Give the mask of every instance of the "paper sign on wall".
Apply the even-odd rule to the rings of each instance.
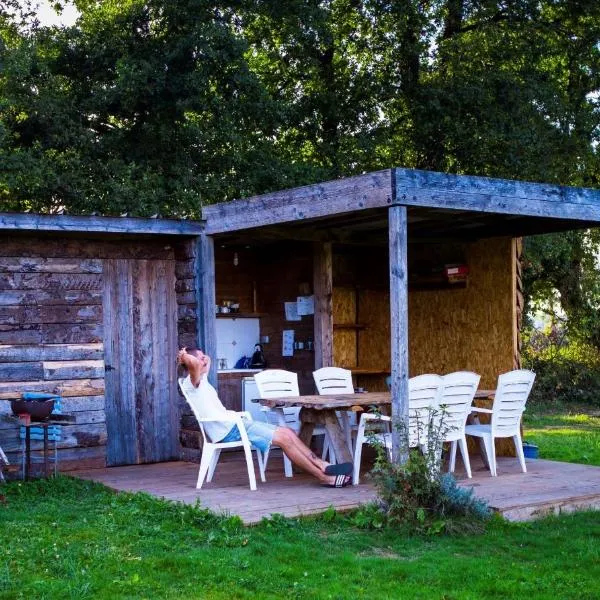
[[[299,316],[306,315],[314,315],[314,296],[312,295],[310,296],[301,296],[297,297],[297,312]]]
[[[300,321],[302,316],[299,316],[297,302],[284,302],[285,312],[285,317],[287,321]]]
[[[283,330],[282,347],[282,356],[293,356],[294,350],[294,340],[295,334],[294,330]]]

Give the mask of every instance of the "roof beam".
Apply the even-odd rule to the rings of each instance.
[[[294,222],[322,217],[347,213],[390,205],[393,197],[391,169],[366,174],[278,192],[204,207],[202,213],[206,223],[206,233],[210,235],[289,222]]]
[[[161,235],[183,235],[196,236],[201,234],[204,229],[204,223],[199,221],[118,217],[55,215],[20,213],[0,213],[0,231],[27,231],[105,233],[126,234]]]
[[[430,207],[516,215],[591,221],[600,221],[600,190],[585,188],[578,188],[541,183],[537,183],[448,174],[417,170],[396,168],[394,172],[395,190],[394,203],[401,205]]]

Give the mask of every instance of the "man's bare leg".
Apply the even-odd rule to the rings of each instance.
[[[335,476],[329,476],[324,474],[324,469],[327,463],[316,457],[312,451],[302,443],[293,431],[284,427],[280,427],[274,433],[272,442],[281,448],[292,462],[324,483],[333,484],[335,481]]]

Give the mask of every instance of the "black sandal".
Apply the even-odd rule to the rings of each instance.
[[[352,483],[352,477],[347,474],[340,474],[335,477],[334,483],[326,484],[326,487],[338,488],[342,488],[347,486]]]
[[[344,463],[334,464],[328,465],[324,470],[325,475],[350,475],[353,471],[353,463],[349,462]]]

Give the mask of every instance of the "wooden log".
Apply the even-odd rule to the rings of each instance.
[[[186,320],[191,321],[195,321],[197,317],[197,308],[195,304],[191,305],[183,305],[179,304],[178,307],[178,321]]]
[[[85,323],[102,323],[102,305],[90,306],[51,305],[41,307],[41,313],[40,318],[42,323],[66,323],[70,324]]]
[[[333,290],[332,243],[315,243],[313,247],[313,272],[314,306],[315,310],[314,319],[314,335],[315,369],[328,366],[333,366],[333,307],[332,300]]]
[[[178,305],[196,305],[196,296],[195,292],[183,292],[176,295]]]
[[[61,425],[61,439],[57,444],[57,448],[91,447],[101,445],[105,445],[107,437],[105,423],[95,423],[93,424],[83,424]],[[20,450],[21,445],[21,441],[19,437],[19,425],[16,423],[8,429],[0,429],[0,445],[8,452]]]
[[[0,213],[0,230],[17,231],[53,231],[63,233],[69,231],[75,232],[159,235],[198,235],[204,230],[204,224],[198,221],[167,219],[154,219],[131,217],[110,217],[87,215],[83,216],[30,214],[16,213]]]
[[[241,200],[203,207],[203,218],[207,220],[205,234],[213,234],[287,222],[353,212],[377,207],[388,206],[392,201],[392,170],[384,170],[376,172],[278,192]]]
[[[50,235],[46,235],[42,238],[38,236],[34,237],[11,237],[5,238],[0,246],[0,257],[69,258],[79,260],[88,258],[97,259],[172,259],[175,253],[171,245],[137,238],[133,244],[131,239],[104,239],[100,241],[87,239],[67,239]]]
[[[0,290],[57,290],[61,289],[68,290],[83,290],[85,291],[102,289],[102,276],[98,274],[81,274],[31,273],[0,273]]]
[[[448,209],[475,211],[503,214],[570,219],[588,221],[600,221],[600,190],[579,188],[482,177],[448,174],[410,169],[396,168],[394,173],[395,181],[395,201],[406,206],[421,206]]]
[[[95,379],[104,377],[104,360],[88,360],[86,361],[45,361],[43,364],[43,379],[48,380],[83,379]]]
[[[31,325],[10,325],[0,324],[0,345],[25,344],[39,344],[42,340],[42,336],[41,329],[39,324]]]
[[[175,289],[177,293],[193,292],[197,290],[196,289],[195,279],[190,278],[188,279],[178,279],[176,282]]]
[[[0,400],[8,400],[17,398],[21,398],[22,392],[26,391],[51,393],[66,397],[91,396],[104,395],[104,379],[82,379],[84,380],[48,381],[8,382],[0,381]]]
[[[211,236],[201,235],[198,242],[196,269],[196,277],[194,281],[196,296],[199,300],[197,307],[197,346],[201,348],[213,359],[208,377],[211,384],[218,389],[216,357],[217,353],[215,303],[216,305],[215,282],[215,264],[214,241]]]
[[[389,211],[390,302],[391,344],[391,373],[392,417],[394,425],[392,429],[393,460],[402,464],[408,460],[408,448],[404,447],[401,434],[402,430],[398,428],[398,424],[403,423],[405,427],[404,431],[408,431],[408,383],[409,375],[408,352],[408,285],[407,262],[408,244],[407,215],[406,206],[392,206]]]
[[[0,306],[0,322],[4,325],[15,325],[41,323],[41,311],[39,307],[35,306],[20,306]]]
[[[97,396],[92,396],[70,397],[62,399],[62,411],[66,414],[74,414],[81,411],[85,412],[88,411],[105,411],[105,398],[102,394]]]
[[[0,345],[0,362],[30,362],[38,360],[43,361],[96,360],[101,360],[103,356],[103,344],[99,343],[92,344],[63,344],[38,346],[16,345]]]
[[[25,273],[29,272],[52,273],[102,273],[102,261],[97,259],[85,259],[81,260],[61,258],[23,257],[4,257],[0,262],[0,271],[7,272],[16,272]]]
[[[27,363],[0,363],[0,381],[34,381],[43,378],[44,371],[41,362],[29,362]]]
[[[97,343],[101,342],[103,338],[103,327],[101,323],[95,323],[93,324],[79,324],[75,325],[55,324],[43,324],[40,326],[41,334],[41,343],[46,344],[74,344]]]
[[[28,305],[34,306],[43,305],[62,305],[66,304],[71,305],[84,305],[89,306],[102,304],[102,292],[98,290],[85,291],[77,290],[3,290],[0,296],[0,306],[5,306]]]

